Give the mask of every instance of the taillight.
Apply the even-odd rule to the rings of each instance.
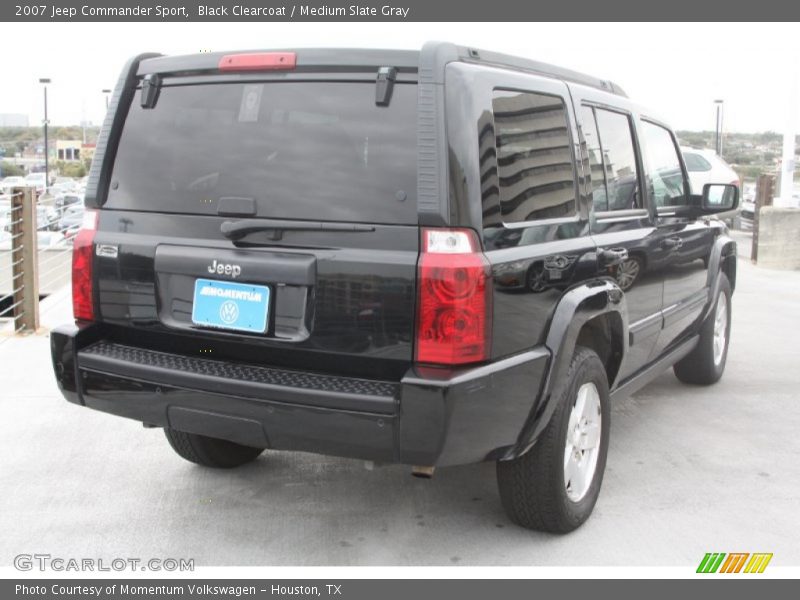
[[[261,53],[248,53],[224,55],[220,60],[217,68],[221,71],[257,71],[280,70],[293,70],[296,66],[296,52],[263,52]]]
[[[474,231],[467,229],[443,229],[423,228],[418,283],[418,312],[416,342],[416,362],[452,365],[482,361],[489,357],[491,336],[491,269],[488,261],[481,251],[477,236]]]
[[[94,321],[93,288],[93,243],[97,225],[98,215],[97,211],[87,210],[84,215],[82,226],[73,239],[72,272],[72,287],[73,315],[76,320]]]

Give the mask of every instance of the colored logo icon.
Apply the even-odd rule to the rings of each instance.
[[[699,573],[763,573],[773,556],[772,553],[706,553],[695,572]]]

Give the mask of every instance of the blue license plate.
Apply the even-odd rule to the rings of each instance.
[[[266,329],[270,297],[270,288],[265,286],[204,279],[197,279],[195,283],[192,317],[193,324],[238,331],[263,333]]]

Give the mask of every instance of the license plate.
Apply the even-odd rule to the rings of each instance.
[[[270,297],[270,288],[265,286],[204,279],[197,279],[195,283],[192,316],[193,323],[204,326],[239,331],[263,333],[266,329]]]

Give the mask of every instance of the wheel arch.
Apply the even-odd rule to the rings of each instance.
[[[523,455],[531,448],[552,417],[576,346],[585,345],[597,352],[606,369],[610,388],[616,382],[620,367],[628,348],[628,319],[625,295],[616,283],[608,278],[584,283],[567,291],[562,297],[554,312],[546,338],[545,345],[551,354],[551,358],[542,388],[520,433],[517,443],[502,459],[509,459]]]
[[[720,280],[720,274],[724,274],[730,283],[731,292],[735,291],[737,271],[737,242],[723,232],[716,240],[710,252],[708,263],[707,286],[709,290],[709,297],[706,306],[699,320],[702,323],[710,313],[719,290]]]

